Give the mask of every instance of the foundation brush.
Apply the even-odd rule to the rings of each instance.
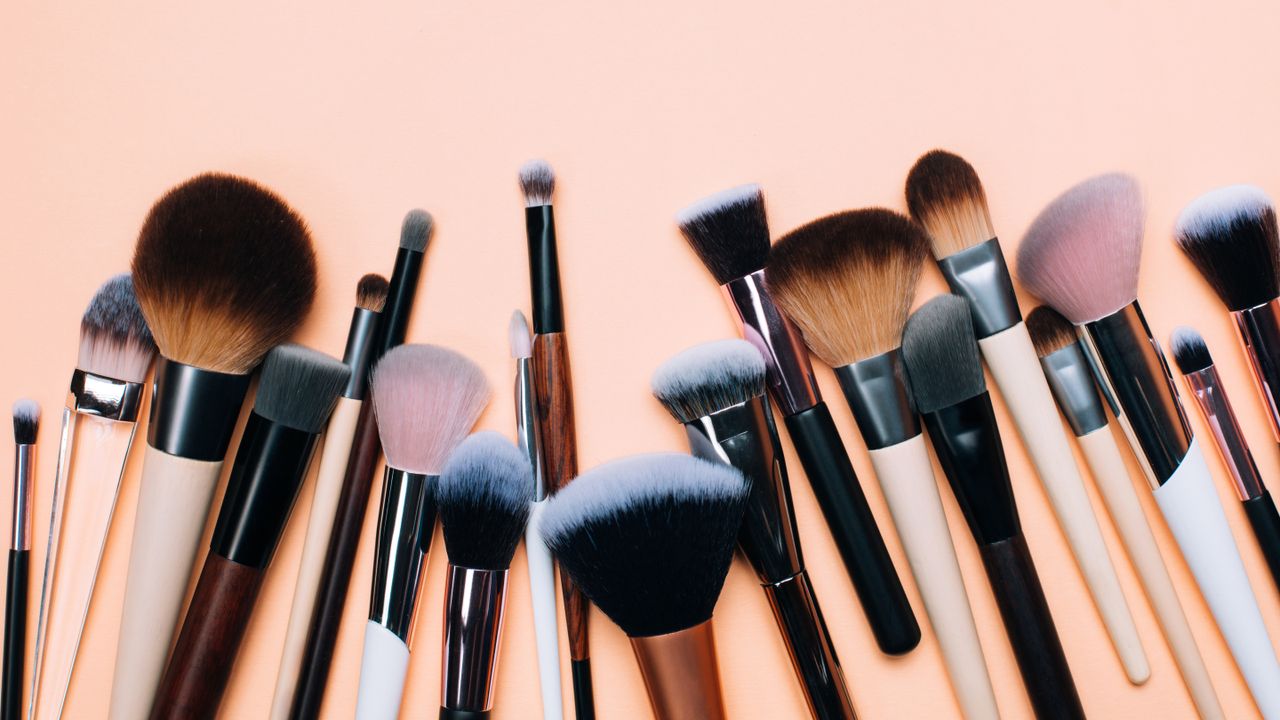
[[[109,278],[94,294],[81,320],[79,352],[63,415],[37,624],[29,718],[59,718],[67,695],[123,475],[136,432],[146,376],[156,350],[128,273]]]
[[[244,178],[206,173],[168,191],[151,209],[140,232],[132,264],[132,277],[139,304],[159,350],[145,456],[129,562],[109,716],[115,720],[135,720],[148,716],[171,644],[222,465],[253,371],[265,353],[290,335],[309,310],[316,288],[316,265],[311,241],[303,219],[274,193]]]
[[[746,477],[751,487],[737,542],[753,569],[769,601],[812,716],[824,720],[846,720],[856,717],[839,661],[805,567],[795,519],[785,461],[765,391],[766,365],[755,346],[740,339],[703,343],[675,356],[656,371],[650,383],[655,396],[685,428],[693,456],[734,467]]]
[[[952,291],[969,302],[979,347],[1022,438],[1127,677],[1134,685],[1144,683],[1150,676],[1149,664],[1072,452],[1060,423],[1043,421],[1056,415],[1054,402],[1020,312],[1005,259],[991,221],[985,190],[974,168],[960,156],[938,149],[919,158],[906,180],[906,198],[912,216],[928,230],[937,264]]]
[[[22,399],[14,403],[12,414],[13,418],[15,449],[11,535],[7,566],[3,658],[3,676],[0,680],[0,715],[5,720],[18,720],[22,715],[23,705],[31,531],[31,513],[34,491],[35,450],[40,420],[40,406],[32,400]]]
[[[966,718],[996,718],[998,709],[918,417],[910,404],[901,357],[901,338],[928,250],[928,239],[921,228],[902,215],[882,208],[841,212],[816,220],[786,234],[773,248],[766,273],[770,289],[785,312],[797,323],[808,346],[825,362],[833,367],[866,445],[935,632],[962,711]]]
[[[543,517],[542,533],[560,563],[594,604],[629,636],[656,720],[725,720],[711,617],[730,565],[749,490],[749,482],[733,468],[679,454],[648,454],[613,461],[590,470],[551,498]]]
[[[1158,504],[1265,718],[1280,718],[1280,664],[1277,659],[1198,441],[1192,435],[1160,345],[1153,337],[1136,298],[1144,222],[1144,208],[1138,183],[1128,175],[1114,174],[1091,178],[1064,192],[1038,215],[1018,248],[1018,276],[1027,287],[1079,327],[1107,393],[1117,401],[1118,417],[1143,468]]]
[[[763,195],[758,185],[745,185],[706,198],[680,212],[677,219],[682,234],[722,288],[731,307],[739,314],[743,337],[757,347],[767,363],[767,386],[784,416],[784,421],[882,653],[905,654],[917,645],[922,634],[828,408],[822,400],[807,353],[798,331],[776,304],[765,281],[765,268],[770,252],[770,238]]]
[[[1085,715],[1033,561],[1021,528],[996,420],[985,380],[968,304],[960,297],[945,294],[928,302],[908,319],[903,336],[903,356],[916,409],[921,413],[935,451],[976,542],[1027,692],[1037,719],[1083,719]]]

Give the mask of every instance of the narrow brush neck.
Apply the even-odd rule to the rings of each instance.
[[[32,482],[35,458],[35,444],[16,444],[15,449],[15,456],[11,532],[11,550],[26,551],[30,549],[32,529],[31,524],[31,509],[34,489]]]
[[[1267,407],[1269,422],[1275,439],[1280,443],[1280,297],[1267,303],[1231,313],[1236,325],[1237,332],[1249,362],[1257,389]]]
[[[977,543],[981,546],[1005,540],[1019,533],[1020,526],[999,432],[989,394],[985,390],[976,396],[923,416],[936,454]]]
[[[799,332],[777,306],[766,287],[764,273],[760,270],[722,285],[730,303],[738,313],[742,324],[743,337],[760,351],[766,362],[769,389],[784,415],[789,417],[817,405],[821,399],[807,350],[802,341]]]
[[[385,352],[404,343],[425,257],[425,253],[401,247],[398,251],[388,287],[388,293],[378,326],[377,341],[370,360],[370,364],[375,364]]]
[[[998,238],[991,239],[937,261],[938,265],[952,292],[969,301],[976,337],[982,339],[1000,332],[1022,321],[1010,274]]]
[[[446,580],[444,611],[444,633],[442,646],[441,703],[444,708],[478,712],[492,709],[497,661],[502,633],[508,570],[480,570],[460,567],[449,564]]]
[[[161,357],[157,363],[148,431],[148,444],[157,450],[182,458],[208,462],[219,462],[224,459],[251,379],[251,373],[239,375],[207,370]]]
[[[534,501],[545,500],[549,492],[542,466],[539,435],[539,425],[536,419],[536,400],[532,377],[532,361],[530,357],[516,358],[516,373],[514,395],[519,446],[529,460],[535,482]]]
[[[375,354],[374,349],[377,339],[378,326],[382,313],[357,306],[354,310],[342,361],[350,368],[348,383],[341,393],[343,397],[355,400],[365,400],[369,378],[369,371]]]
[[[725,712],[711,619],[690,628],[663,635],[630,638],[633,651],[640,667],[651,705],[657,720],[679,720],[687,718],[698,718],[702,720],[724,720]]]
[[[70,408],[77,413],[122,422],[136,422],[141,404],[144,387],[143,383],[128,382],[93,374],[78,368],[73,373],[69,391],[72,397]]]
[[[1244,501],[1259,497],[1264,489],[1257,466],[1226,394],[1215,366],[1210,366],[1185,375],[1186,382],[1208,425],[1233,481],[1239,500]]]
[[[1108,421],[1105,409],[1095,381],[1094,372],[1082,344],[1078,341],[1040,358],[1040,363],[1057,404],[1076,437],[1081,437],[1106,425]]]
[[[541,334],[564,332],[564,325],[561,288],[553,210],[551,204],[526,208],[525,214],[532,302],[532,322],[534,333]]]
[[[834,369],[836,375],[868,450],[875,450],[899,444],[919,435],[921,431],[918,417],[911,405],[907,391],[901,349],[896,349]]]
[[[369,619],[385,627],[408,645],[412,638],[414,612],[425,559],[420,534],[425,533],[429,538],[434,529],[434,502],[424,502],[427,494],[432,493],[436,478],[430,475],[411,473],[388,466],[384,474],[383,491],[376,532]],[[433,507],[430,527],[422,527],[424,504]]]

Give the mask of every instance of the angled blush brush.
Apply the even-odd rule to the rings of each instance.
[[[40,406],[31,399],[19,399],[12,408],[15,448],[11,536],[7,564],[4,639],[0,685],[0,716],[5,720],[20,720],[23,706],[31,532],[31,513],[34,490],[35,448],[39,430]]]

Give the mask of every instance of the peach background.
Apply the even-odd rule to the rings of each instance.
[[[276,188],[310,220],[320,257],[321,294],[298,339],[335,354],[342,350],[355,281],[365,271],[389,272],[400,218],[411,206],[427,207],[439,221],[409,338],[459,348],[482,364],[499,393],[479,425],[511,432],[506,319],[529,300],[516,169],[528,157],[548,157],[562,180],[556,202],[576,380],[582,467],[639,451],[682,449],[683,435],[648,394],[648,375],[662,360],[691,343],[732,335],[735,326],[712,281],[676,233],[672,213],[700,196],[746,180],[764,183],[775,233],[845,207],[879,204],[901,209],[904,174],[918,154],[939,145],[966,155],[982,174],[1008,255],[1037,210],[1065,186],[1094,173],[1120,169],[1138,174],[1150,199],[1150,218],[1140,296],[1162,339],[1180,321],[1198,325],[1216,353],[1265,475],[1273,485],[1279,460],[1222,309],[1168,239],[1179,207],[1206,188],[1251,181],[1280,194],[1275,6],[1264,2],[1170,3],[1086,0],[1066,5],[830,2],[430,3],[402,1],[361,7],[337,3],[7,3],[0,13],[0,80],[5,108],[0,150],[0,289],[11,346],[0,375],[0,400],[34,395],[45,407],[35,528],[45,532],[60,404],[75,357],[78,317],[98,282],[127,266],[135,233],[149,205],[166,187],[205,169],[239,172]],[[1022,518],[1086,708],[1092,717],[1193,717],[1190,703],[1127,560],[1116,562],[1154,670],[1140,689],[1126,683],[1037,482],[1001,410]],[[932,634],[905,659],[878,655],[829,541],[807,483],[796,471],[795,502],[811,571],[859,709],[866,718],[944,718],[958,715]],[[805,709],[765,603],[745,563],[736,562],[716,614],[723,682],[735,718],[803,717]],[[260,718],[268,707],[310,493],[306,489],[275,561],[221,716]],[[106,700],[139,470],[136,456],[126,480],[68,716],[98,717]],[[949,492],[943,492],[1004,715],[1024,719],[1031,714],[975,550]],[[522,552],[515,563],[494,718],[533,718],[537,701],[533,642]],[[1243,684],[1148,494],[1142,493],[1229,718],[1256,717]],[[646,699],[625,639],[599,614],[591,626],[600,717],[645,717]],[[444,556],[432,556],[404,717],[430,717],[437,703],[439,622]],[[354,700],[372,533],[368,527],[332,679],[325,717],[350,717]],[[1215,456],[1219,489],[1274,637],[1280,637],[1280,602]],[[870,466],[828,370],[819,374],[904,579],[910,576]],[[943,287],[929,269],[921,300]]]

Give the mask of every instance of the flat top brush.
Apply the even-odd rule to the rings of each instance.
[[[20,399],[14,403],[12,410],[15,450],[11,535],[7,566],[4,639],[0,685],[0,716],[5,720],[17,720],[22,716],[26,646],[26,634],[31,532],[31,511],[33,496],[35,449],[41,414],[39,405],[30,399]]]

